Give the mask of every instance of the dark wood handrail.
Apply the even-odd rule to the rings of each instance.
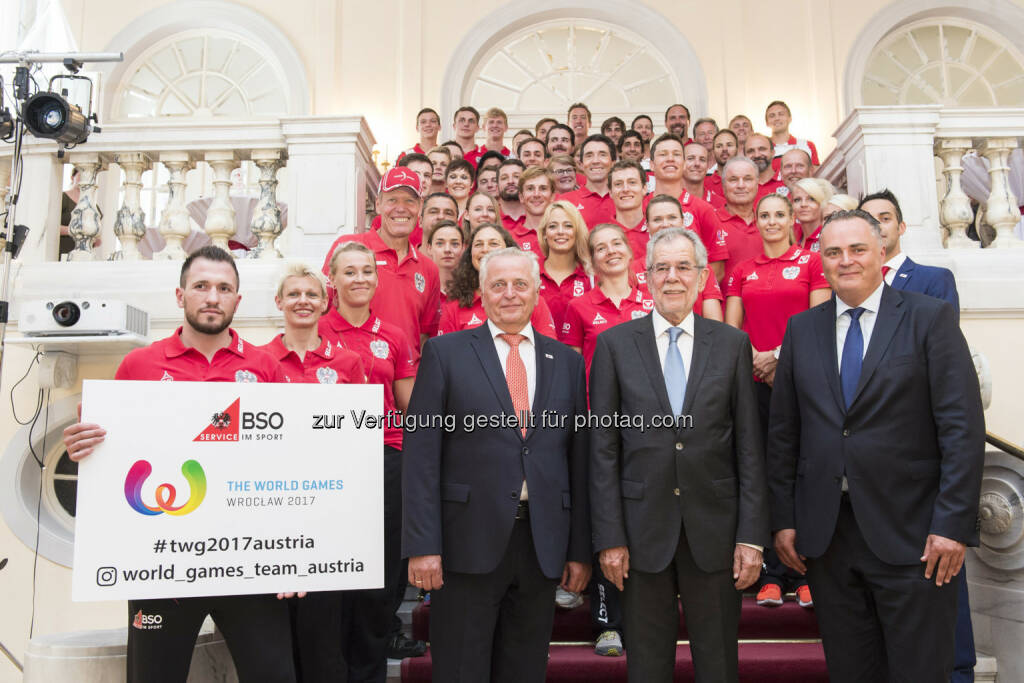
[[[986,432],[986,440],[990,445],[994,446],[1000,450],[1019,459],[1024,460],[1024,451],[1021,447],[998,436],[990,432]]]

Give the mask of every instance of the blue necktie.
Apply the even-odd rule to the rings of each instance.
[[[850,324],[844,343],[840,368],[840,377],[843,395],[847,409],[848,409],[854,397],[861,372],[864,347],[864,341],[859,319],[866,310],[861,307],[846,310],[850,318]]]
[[[680,351],[677,342],[683,331],[680,327],[669,327],[668,331],[669,335],[669,343],[665,359],[664,370],[666,388],[674,415],[681,415],[682,411],[686,387],[686,375]]]

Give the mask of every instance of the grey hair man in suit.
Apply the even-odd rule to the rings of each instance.
[[[425,345],[409,407],[405,434],[403,554],[409,558],[409,582],[432,592],[431,641],[434,680],[446,682],[543,683],[545,675],[557,584],[573,592],[583,591],[590,577],[591,551],[587,496],[587,432],[576,428],[586,417],[586,390],[583,357],[531,327],[530,318],[538,299],[540,279],[537,257],[516,247],[488,253],[480,264],[480,289],[487,322],[479,327],[432,338]],[[451,418],[446,426],[437,417]]]
[[[603,572],[623,593],[629,680],[657,683],[673,680],[678,622],[678,593],[686,616],[697,681],[738,681],[738,628],[742,590],[757,580],[769,531],[763,448],[752,377],[751,341],[743,331],[692,314],[694,300],[709,275],[706,251],[696,233],[682,228],[659,231],[648,243],[646,265],[655,309],[650,315],[612,327],[598,337],[590,377],[591,408],[598,426],[591,434],[591,500],[593,536]]]
[[[782,562],[809,577],[831,681],[835,683],[869,681],[948,681],[953,664],[958,585],[949,583],[961,570],[966,545],[978,545],[977,521],[984,454],[984,420],[976,373],[953,306],[939,299],[886,285],[882,272],[886,249],[878,221],[864,210],[833,213],[822,230],[820,245],[824,272],[836,294],[830,301],[790,318],[775,376],[768,441],[774,545]]]

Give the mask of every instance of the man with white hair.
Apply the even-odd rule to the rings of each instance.
[[[623,592],[628,674],[631,681],[667,683],[673,680],[678,622],[678,594],[686,617],[697,680],[732,682],[738,681],[738,629],[742,590],[753,584],[761,569],[763,545],[769,541],[768,506],[761,433],[753,384],[750,339],[744,332],[693,314],[694,303],[707,278],[707,254],[697,234],[684,228],[666,228],[653,235],[647,249],[647,282],[654,299],[653,313],[610,328],[598,337],[590,374],[590,406],[599,426],[592,430],[590,474],[594,543],[604,575]],[[621,428],[608,419],[616,415],[644,420]]]
[[[582,356],[534,329],[529,321],[539,295],[539,265],[534,255],[514,247],[487,253],[480,265],[480,293],[488,321],[478,327],[429,339],[425,346],[405,422],[417,426],[405,435],[403,555],[409,558],[409,582],[431,592],[431,643],[434,679],[448,683],[488,681],[543,683],[545,675],[556,585],[578,593],[589,581],[591,556],[587,480],[586,391]]]

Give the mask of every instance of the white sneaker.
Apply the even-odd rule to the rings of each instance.
[[[623,652],[623,645],[619,633],[613,630],[608,630],[601,633],[596,640],[594,651],[596,655],[605,656],[621,656]]]
[[[583,598],[580,594],[567,591],[560,587],[556,587],[556,591],[555,602],[556,606],[565,609],[575,609],[583,604]]]

